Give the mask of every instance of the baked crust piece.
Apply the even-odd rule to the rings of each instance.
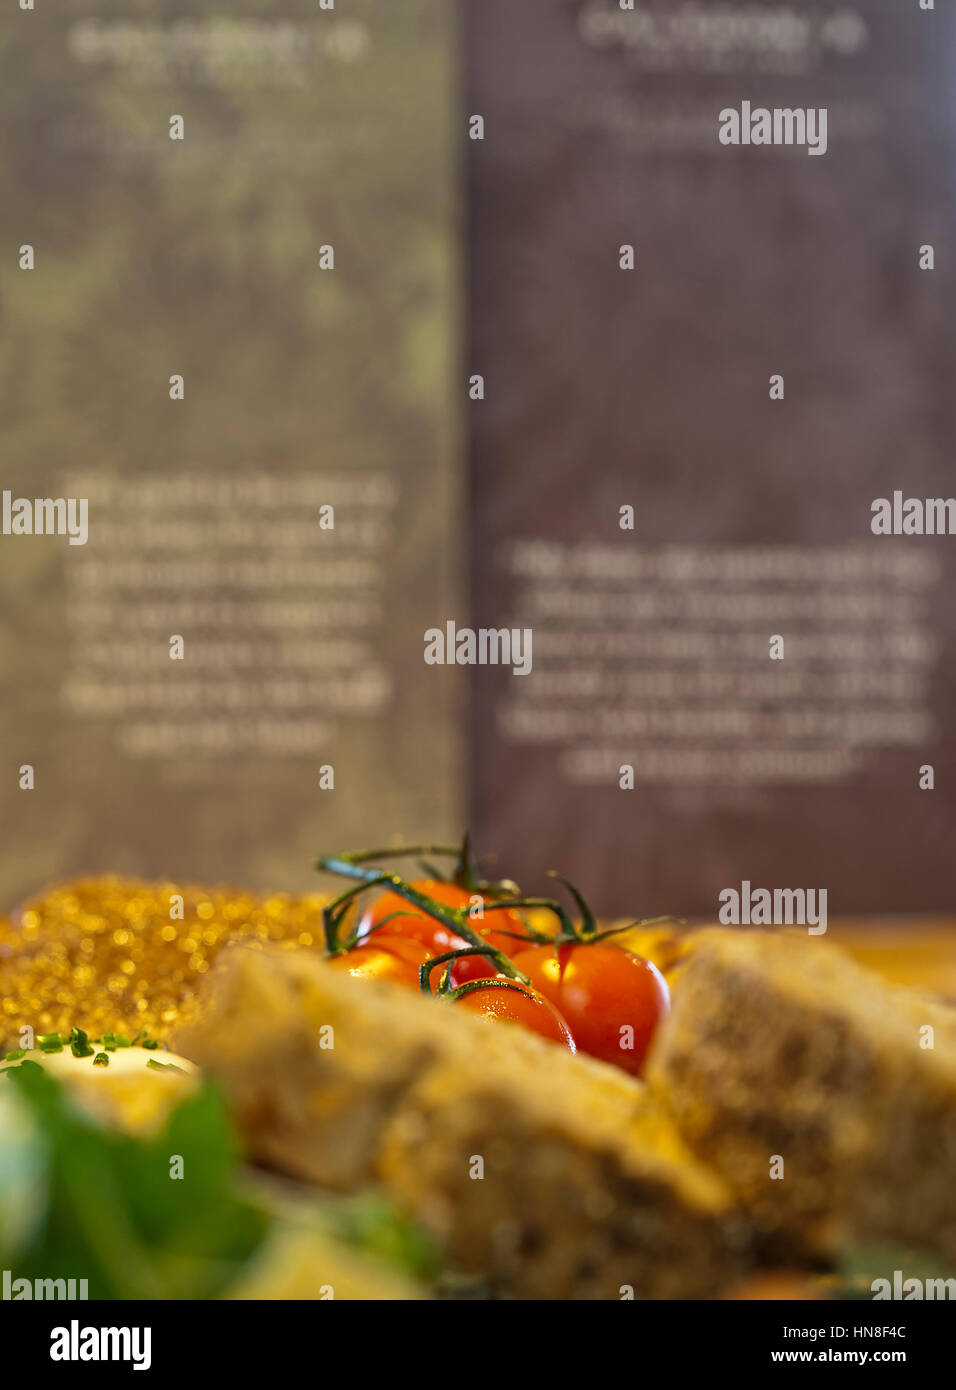
[[[628,1287],[638,1299],[707,1296],[723,1288],[747,1264],[746,1235],[723,1183],[692,1157],[645,1087],[617,1069],[565,1051],[516,1027],[492,1023],[392,985],[355,980],[330,968],[310,953],[238,946],[225,950],[211,975],[200,1018],[176,1034],[176,1046],[223,1086],[253,1156],[282,1170],[333,1188],[355,1189],[378,1184],[437,1238],[453,1268],[484,1279],[491,1290],[525,1298],[621,1298]]]
[[[717,1167],[756,1223],[767,1256],[828,1255],[846,1241],[891,1241],[956,1254],[956,1011],[944,1004],[886,984],[829,943],[797,933],[705,929],[694,934],[674,978],[673,1010],[653,1049],[647,1077],[690,1146]],[[771,1178],[773,1155],[783,1157],[784,1177]]]

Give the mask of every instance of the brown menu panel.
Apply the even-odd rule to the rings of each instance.
[[[951,10],[881,0],[716,4],[637,0],[629,12],[612,0],[475,0],[468,8],[468,109],[484,118],[484,139],[469,142],[471,297],[468,371],[485,376],[485,398],[471,404],[474,624],[531,630],[534,662],[528,675],[488,663],[473,672],[473,814],[482,843],[507,846],[509,866],[535,887],[550,866],[565,869],[604,912],[713,914],[726,887],[826,889],[830,914],[951,909],[956,898],[956,535],[919,534],[956,521],[954,483],[953,231],[956,226],[956,119],[951,80],[956,53]]]
[[[457,323],[455,11],[442,0],[353,0],[334,9],[290,0],[235,0],[226,12],[167,0],[70,0],[69,5],[7,6],[0,24],[0,404],[4,522],[0,543],[0,909],[48,880],[96,870],[299,888],[313,884],[312,855],[394,834],[433,837],[461,823],[460,688],[453,677],[436,681],[421,659],[421,632],[460,589],[460,474],[455,397]],[[39,535],[37,500],[73,502],[74,534]]]

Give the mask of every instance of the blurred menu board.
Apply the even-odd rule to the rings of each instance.
[[[395,834],[430,838],[460,824],[460,686],[453,672],[438,680],[421,659],[421,632],[459,591],[459,456],[454,407],[457,317],[455,9],[441,0],[352,0],[332,6],[295,0],[235,0],[227,7],[162,0],[69,0],[68,4],[7,5],[0,26],[0,395],[5,527],[0,539],[0,825],[0,907],[51,879],[100,870],[292,888],[312,885],[312,854]]]
[[[475,669],[473,817],[482,842],[508,847],[508,867],[535,886],[552,866],[575,878],[602,912],[714,914],[725,887],[826,889],[830,914],[951,909],[956,901],[956,535],[930,534],[929,514],[956,521],[953,289],[956,165],[953,7],[881,0],[701,4],[670,0],[473,0],[467,11],[467,106],[485,125],[468,150],[471,288],[468,371],[484,376],[485,398],[471,404],[475,624],[533,634],[531,672],[488,664]]]

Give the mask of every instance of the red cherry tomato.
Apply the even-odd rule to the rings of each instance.
[[[384,923],[383,930],[419,941],[426,947],[431,957],[466,948],[473,944],[393,891],[387,891],[372,902],[360,919],[356,934],[361,938],[366,937],[377,924]],[[510,956],[527,945],[526,941],[517,940],[508,932],[524,934],[527,928],[515,910],[489,911],[487,899],[456,884],[438,880],[414,881],[411,886],[446,906],[459,910],[475,908],[478,899],[484,908],[484,915],[469,917],[471,928],[487,944]],[[477,955],[453,963],[451,979],[457,985],[468,980],[492,977],[498,973],[493,961]],[[437,985],[442,967],[436,967],[432,980],[433,987]]]
[[[394,936],[416,942],[422,946],[429,958],[466,947],[470,944],[452,930],[436,920],[414,912],[402,912],[386,921],[378,930],[366,928],[364,924],[360,924],[359,934],[363,946],[370,946],[381,936]],[[441,970],[436,966],[436,983]]]
[[[669,991],[665,979],[652,963],[614,944],[592,943],[534,947],[515,955],[514,964],[566,1019],[580,1050],[624,1069],[632,1075],[640,1075],[654,1032],[669,1010]]]
[[[387,935],[384,931],[376,934],[366,942],[343,954],[334,957],[327,963],[333,967],[360,978],[382,979],[419,989],[419,969],[430,958],[430,952],[420,942],[397,935]]]
[[[386,890],[378,895],[363,912],[359,927],[359,932],[377,924],[394,913],[425,916],[427,921],[436,920],[426,916],[419,908],[394,891]],[[469,905],[471,894],[456,884],[439,880],[415,880],[408,885],[421,893],[451,908],[460,909]]]
[[[484,918],[471,918],[470,925],[485,945],[493,947],[509,958],[513,958],[516,952],[527,947],[527,940],[518,940],[508,933],[526,933],[527,928],[517,912],[513,910],[488,911],[486,902]],[[455,965],[455,976],[458,982],[494,977],[498,972],[492,958],[475,955],[463,958]]]
[[[575,1039],[567,1023],[556,1008],[534,988],[510,980],[503,988],[500,982],[503,978],[499,975],[494,983],[490,981],[464,993],[454,1000],[454,1006],[475,1012],[489,1021],[500,1021],[520,1024],[527,1029],[564,1047],[571,1053],[576,1051]]]

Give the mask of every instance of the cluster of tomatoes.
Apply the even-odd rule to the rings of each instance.
[[[489,1020],[516,1023],[573,1052],[578,1050],[639,1075],[653,1035],[669,1008],[668,984],[654,965],[599,933],[586,907],[584,928],[572,927],[567,918],[552,937],[531,929],[518,907],[499,906],[504,900],[462,883],[435,878],[406,882],[391,876],[372,898],[360,888],[342,896],[359,898],[358,918],[345,948],[335,940],[330,965],[354,976],[380,979],[433,992]],[[373,872],[362,873],[367,883],[375,883]],[[343,861],[319,861],[323,869]]]

